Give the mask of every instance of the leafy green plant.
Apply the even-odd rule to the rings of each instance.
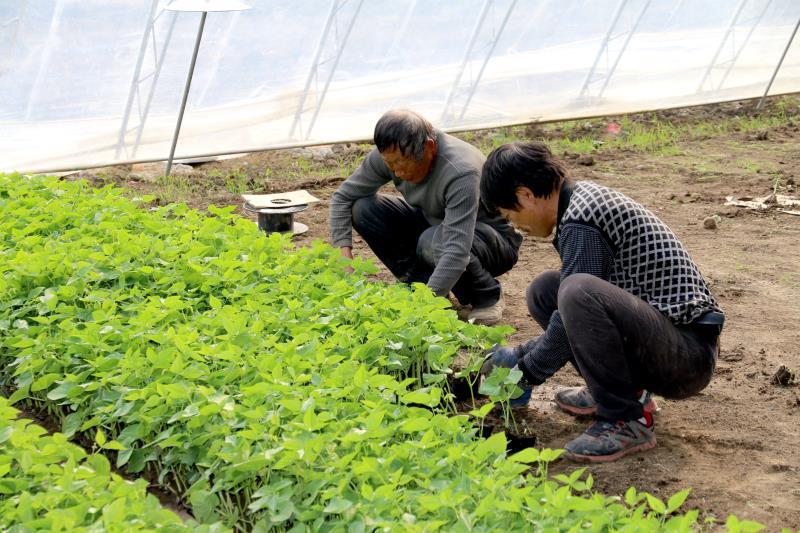
[[[364,276],[375,268],[364,261],[349,262],[324,242],[296,249],[284,235],[263,236],[252,222],[212,206],[209,217],[178,203],[145,211],[115,188],[92,189],[84,183],[0,175],[0,265],[0,384],[14,391],[9,400],[50,412],[68,437],[86,435],[119,467],[132,474],[145,473],[191,505],[194,516],[202,523],[221,521],[240,530],[430,530],[568,529],[585,523],[596,529],[660,527],[662,514],[590,492],[589,486],[549,479],[545,465],[559,454],[545,449],[508,456],[503,432],[481,440],[469,416],[456,413],[446,400],[446,374],[460,349],[480,353],[507,335],[508,329],[481,327],[459,321],[447,302],[423,287],[370,283]],[[506,374],[498,397],[503,398],[512,387]],[[348,263],[356,272],[345,274]]]
[[[5,398],[0,397],[0,529],[7,531],[153,531],[195,531],[218,532],[226,530],[218,525],[201,526],[195,523],[184,524],[178,516],[162,507],[156,498],[146,492],[147,483],[143,480],[128,482],[112,472],[109,462],[103,455],[88,455],[79,447],[69,443],[63,434],[47,435],[45,430],[25,419],[17,419],[18,411],[9,405]]]
[[[503,417],[507,426],[510,420],[515,432],[517,431],[516,421],[513,414],[510,401],[518,397],[524,393],[521,388],[517,386],[523,374],[520,370],[501,367],[495,367],[490,374],[482,382],[479,389],[480,393],[488,396],[492,402],[496,402],[501,405],[503,412]]]
[[[471,407],[476,408],[476,400],[474,394],[475,387],[481,377],[480,370],[484,362],[484,355],[473,352],[468,354],[466,361],[454,374],[455,379],[462,380],[466,383],[470,397]]]

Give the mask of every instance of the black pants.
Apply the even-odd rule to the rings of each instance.
[[[401,198],[379,194],[359,199],[353,206],[352,215],[353,227],[363,238],[378,257],[397,278],[405,282],[416,282],[427,283],[441,255],[442,248],[441,225],[429,225],[421,210],[411,206]],[[467,269],[451,290],[462,305],[470,304],[476,307],[490,306],[499,300],[501,293],[500,284],[495,278],[511,269],[518,259],[518,247],[491,226],[477,221]]]
[[[709,384],[714,370],[718,351],[719,326],[701,325],[676,326],[656,309],[643,300],[597,277],[585,274],[573,274],[560,283],[560,272],[548,271],[534,279],[527,291],[527,305],[532,316],[545,330],[555,309],[560,312],[572,352],[573,362],[598,404],[598,417],[614,420],[632,420],[642,416],[642,407],[637,398],[637,390],[646,389],[668,398],[680,399],[696,394]]]

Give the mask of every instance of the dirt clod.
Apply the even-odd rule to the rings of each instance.
[[[582,154],[578,157],[577,162],[578,164],[586,166],[593,166],[595,163],[594,159],[591,155],[587,154]]]
[[[154,163],[144,163],[132,165],[128,179],[156,183],[166,172],[166,162],[156,162]],[[176,163],[172,165],[170,172],[172,176],[190,176],[194,171],[193,167],[189,165]]]
[[[771,383],[780,386],[790,386],[796,384],[796,372],[789,368],[784,365],[781,365],[771,379]]]
[[[712,216],[706,217],[703,221],[703,225],[705,229],[713,230],[718,228],[718,222],[719,216],[715,215]]]

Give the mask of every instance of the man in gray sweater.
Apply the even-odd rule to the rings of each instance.
[[[517,260],[522,237],[498,213],[490,214],[480,200],[479,181],[485,157],[477,148],[436,129],[422,116],[410,110],[390,110],[379,119],[374,132],[375,149],[370,152],[360,166],[332,196],[330,210],[332,244],[341,249],[343,255],[352,259],[352,228],[356,229],[377,256],[400,281],[425,283],[437,295],[446,297],[451,290],[461,305],[472,306],[468,318],[478,323],[493,324],[501,319],[503,302],[500,284],[495,278],[511,269]],[[391,180],[403,197],[378,194],[378,190]]]

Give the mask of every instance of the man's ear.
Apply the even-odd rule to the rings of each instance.
[[[529,206],[535,199],[533,192],[528,188],[524,186],[518,186],[515,192],[516,192],[517,202],[520,206],[525,207]]]

